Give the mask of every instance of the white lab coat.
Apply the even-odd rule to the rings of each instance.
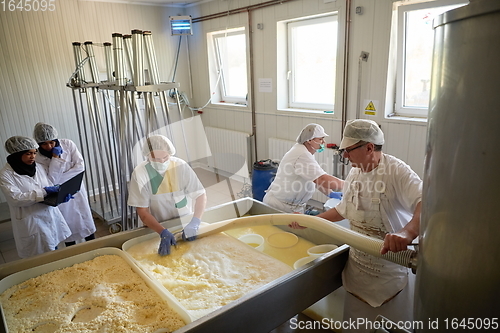
[[[286,212],[304,212],[305,205],[315,192],[317,186],[313,181],[326,173],[303,144],[296,143],[283,157],[278,168],[275,178],[269,187],[266,194],[263,199],[263,202],[273,207]]]
[[[57,247],[57,245],[72,234],[63,216],[58,208],[39,203],[44,200],[44,189],[42,188],[53,185],[49,180],[43,166],[37,164],[35,176],[20,175],[13,170],[11,166],[7,163],[4,168],[0,171],[0,187],[7,200],[9,206],[14,237],[18,254],[22,259],[53,250]]]
[[[171,155],[169,168],[175,166],[176,181],[178,190],[172,192],[157,194],[153,194],[150,178],[145,166],[150,162],[144,161],[135,168],[132,174],[129,189],[128,205],[135,207],[149,208],[152,215],[156,218],[158,222],[163,222],[171,219],[189,214],[193,212],[193,202],[201,195],[206,192],[192,168],[183,160]],[[183,201],[185,198],[188,202],[182,207],[177,208],[175,204]]]
[[[54,184],[61,184],[85,170],[83,157],[77,148],[74,142],[68,139],[59,139],[60,145],[63,150],[61,158],[49,158],[39,153],[36,156],[36,162],[44,166],[50,181]],[[66,242],[81,240],[94,233],[96,229],[86,191],[84,184],[82,183],[80,191],[75,194],[73,199],[58,206],[72,232],[71,236],[66,239]]]

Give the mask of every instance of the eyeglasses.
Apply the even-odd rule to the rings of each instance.
[[[339,161],[345,165],[348,165],[349,161],[349,160],[343,157],[344,152],[345,153],[349,154],[353,151],[359,148],[368,144],[369,143],[365,143],[358,146],[351,148],[340,149],[338,152],[339,156]]]

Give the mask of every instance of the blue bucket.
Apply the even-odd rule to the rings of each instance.
[[[252,188],[253,198],[257,200],[262,201],[266,191],[274,179],[278,167],[278,163],[272,161],[268,159],[269,160],[264,160],[258,161],[253,164],[252,183]]]

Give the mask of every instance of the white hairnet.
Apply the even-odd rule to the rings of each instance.
[[[346,125],[344,131],[343,138],[340,145],[339,149],[344,149],[355,144],[360,141],[369,142],[378,145],[384,145],[384,134],[380,128],[377,123],[371,120],[363,119],[356,119],[354,120],[349,120]]]
[[[176,150],[171,141],[166,137],[162,135],[153,135],[148,137],[144,143],[142,152],[144,156],[148,156],[151,152],[156,150],[161,151],[166,151],[170,155],[175,155]]]
[[[53,140],[58,138],[58,133],[57,131],[52,125],[40,122],[35,125],[34,129],[33,134],[34,139],[39,143]]]
[[[6,150],[9,154],[13,154],[19,152],[34,149],[38,149],[38,143],[33,139],[29,137],[19,136],[13,136],[6,140],[5,145],[4,145]]]
[[[315,138],[320,138],[329,136],[329,135],[325,133],[324,129],[321,125],[313,123],[312,123],[310,124],[309,124],[304,127],[299,135],[296,140],[298,144],[299,143],[303,144],[305,142]]]

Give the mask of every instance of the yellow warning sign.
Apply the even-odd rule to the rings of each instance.
[[[374,104],[373,101],[370,101],[366,107],[364,113],[367,115],[376,115],[376,109]]]

